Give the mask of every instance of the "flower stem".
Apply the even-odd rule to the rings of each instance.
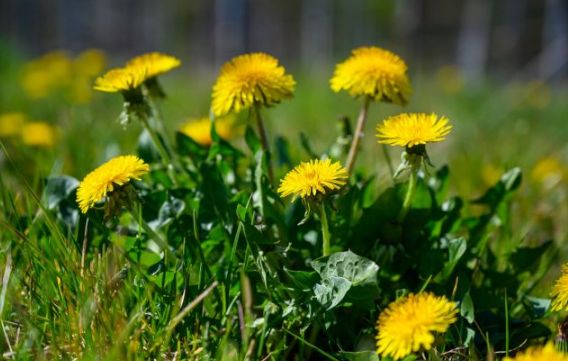
[[[415,191],[416,186],[417,182],[417,176],[418,168],[413,164],[411,170],[407,188],[401,211],[400,212],[398,218],[399,223],[403,222],[410,208]]]
[[[141,118],[143,126],[148,132],[153,142],[156,147],[164,165],[167,169],[172,164],[171,159],[168,153],[158,135],[158,134],[150,125],[147,117],[142,116]]]
[[[161,236],[157,234],[143,218],[141,214],[141,207],[139,203],[135,209],[128,207],[131,214],[137,223],[160,248],[164,250],[165,254],[169,256],[174,256],[169,259],[176,259],[175,254],[171,250],[168,244]]]
[[[325,203],[322,203],[320,209],[320,218],[322,230],[322,244],[323,256],[329,256],[330,254],[330,234],[328,221],[326,211]]]
[[[272,182],[274,177],[273,175],[273,171],[271,157],[269,147],[268,138],[266,130],[264,126],[263,120],[260,113],[260,107],[255,104],[252,108],[253,115],[256,121],[259,133],[260,141],[261,139],[261,145],[266,155],[267,159],[267,163],[269,180]]]
[[[367,95],[364,99],[358,118],[356,128],[353,137],[351,145],[349,151],[346,164],[347,172],[351,173],[355,163],[358,151],[359,144],[364,134],[364,128],[366,121],[371,98],[370,99]]]

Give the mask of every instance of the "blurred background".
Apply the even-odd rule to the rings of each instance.
[[[414,71],[449,64],[459,66],[468,80],[475,80],[486,74],[502,79],[536,77],[557,82],[565,80],[568,69],[568,3],[564,0],[259,0],[119,0],[0,0],[0,31],[4,45],[28,56],[36,56],[53,49],[67,49],[76,53],[89,47],[102,49],[115,57],[124,58],[150,50],[166,51],[191,60],[192,66],[217,67],[229,58],[244,52],[263,50],[272,54],[288,64],[312,71],[327,71],[327,66],[346,56],[353,47],[375,43],[394,50],[410,61]]]
[[[524,185],[520,192],[516,222],[520,236],[535,241],[552,237],[560,241],[567,240],[568,192],[568,0],[178,0],[0,0],[0,137],[24,173],[40,187],[42,178],[50,174],[68,174],[79,178],[112,155],[136,152],[141,126],[132,123],[126,130],[116,121],[123,105],[120,95],[93,92],[93,79],[112,66],[120,66],[131,57],[149,51],[161,51],[180,57],[183,66],[159,78],[169,96],[160,106],[171,133],[189,119],[208,116],[211,89],[220,66],[233,56],[252,51],[264,51],[276,56],[297,81],[295,98],[266,111],[271,140],[287,138],[296,163],[309,157],[302,149],[299,134],[304,133],[317,153],[324,153],[337,137],[336,124],[341,117],[355,118],[361,105],[360,100],[330,91],[329,81],[336,63],[346,58],[354,47],[373,44],[399,53],[407,62],[414,91],[409,105],[405,109],[384,103],[372,105],[360,164],[362,172],[375,174],[381,187],[391,185],[382,152],[374,137],[374,126],[385,117],[404,111],[434,112],[448,116],[455,127],[448,141],[431,147],[430,155],[436,167],[448,163],[452,171],[452,189],[473,200],[510,168],[519,165],[524,171]],[[15,123],[33,125],[20,131],[14,128]],[[7,170],[6,162],[0,154],[0,172]],[[392,150],[394,160],[398,160],[399,150]],[[246,123],[246,114],[241,114],[241,121]]]

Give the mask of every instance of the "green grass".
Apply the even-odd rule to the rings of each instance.
[[[399,296],[424,289],[459,302],[460,318],[445,335],[438,338],[437,353],[427,354],[428,359],[458,360],[441,353],[455,349],[470,359],[491,359],[490,348],[500,357],[525,346],[554,339],[559,316],[549,311],[546,298],[565,256],[568,172],[544,180],[532,171],[539,160],[553,155],[568,170],[566,89],[535,88],[534,84],[502,84],[490,80],[449,93],[434,75],[414,75],[414,95],[406,111],[435,112],[449,116],[454,128],[447,141],[428,148],[435,167],[428,178],[421,175],[408,217],[397,223],[407,178],[392,180],[374,129],[379,120],[404,110],[394,105],[372,104],[356,175],[347,189],[329,199],[333,257],[321,258],[320,220],[316,215],[300,226],[304,213],[301,202],[280,201],[275,192],[277,181],[270,184],[253,135],[246,141],[240,137],[205,149],[177,135],[176,152],[184,167],[168,177],[157,158],[148,159],[154,170],[133,188],[142,206],[139,214],[120,209],[114,217],[105,218],[100,210],[81,215],[75,202],[76,182],[64,174],[79,179],[113,155],[137,153],[141,124],[133,123],[124,128],[117,121],[122,105],[118,94],[99,94],[87,105],[69,105],[59,96],[32,102],[17,88],[18,69],[11,69],[2,87],[1,112],[24,110],[30,118],[46,120],[58,126],[60,139],[52,149],[34,149],[4,138],[0,159],[0,321],[0,353],[5,359],[28,360],[76,359],[87,360],[245,360],[377,360],[374,351],[375,321],[382,310]],[[288,142],[277,157],[276,179],[280,179],[292,166],[311,157],[301,144],[299,133],[304,133],[316,155],[329,154],[338,136],[337,127],[340,117],[355,119],[361,102],[329,90],[328,79],[322,76],[298,76],[295,98],[263,111],[274,147],[277,137]],[[207,115],[214,73],[192,71],[189,66],[161,79],[169,98],[160,104],[169,138],[186,118]],[[318,269],[318,264],[335,271],[350,263],[340,281]],[[401,151],[392,147],[389,152],[397,167]],[[165,239],[170,248],[161,246],[157,238]],[[246,125],[246,113],[239,120]]]

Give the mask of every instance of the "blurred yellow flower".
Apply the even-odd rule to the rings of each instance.
[[[452,65],[446,65],[437,70],[436,77],[438,83],[444,92],[448,94],[457,94],[463,90],[465,81],[461,71],[459,67]]]
[[[107,62],[105,53],[100,50],[96,49],[90,49],[82,52],[73,60],[73,67],[74,71],[77,76],[90,78],[94,77],[103,71],[105,67]]]
[[[568,264],[564,264],[562,268],[562,272],[552,289],[552,297],[554,298],[551,304],[551,309],[554,311],[568,311]]]
[[[108,71],[102,76],[98,77],[95,81],[94,89],[104,92],[126,92],[138,88],[143,83],[146,78],[146,74],[145,69],[141,68],[123,67],[125,68],[115,68]]]
[[[568,361],[568,355],[556,350],[555,346],[551,341],[544,346],[536,347],[531,347],[524,351],[519,353],[514,357],[505,357],[502,361]]]
[[[138,179],[149,171],[149,166],[136,156],[130,155],[125,156],[119,156],[112,159],[97,168],[88,174],[80,183],[77,192],[77,201],[82,212],[85,213],[98,202],[101,201],[117,188],[125,185],[133,179]]]
[[[430,349],[435,339],[434,332],[444,333],[457,319],[458,310],[456,304],[443,297],[436,296],[430,293],[421,293],[419,294],[411,294],[390,304],[380,315],[377,324],[377,352],[385,357],[391,357],[396,360],[403,358],[415,352]]]
[[[127,63],[126,67],[137,68],[143,69],[147,78],[151,78],[160,75],[180,66],[181,63],[179,59],[169,55],[157,52],[151,52],[136,57],[132,59]]]
[[[56,136],[56,132],[54,127],[49,124],[45,122],[39,121],[24,124],[21,130],[22,141],[25,145],[39,147],[51,147],[55,144]]]
[[[548,156],[541,159],[536,163],[531,172],[531,177],[534,182],[543,184],[549,186],[553,186],[557,184],[562,181],[564,177],[568,177],[568,167],[561,162],[557,157],[552,156]]]
[[[19,135],[24,124],[26,120],[26,116],[22,113],[15,112],[11,113],[0,114],[0,137],[10,137],[14,136]]]
[[[481,176],[483,181],[485,185],[490,186],[494,185],[501,177],[503,173],[503,169],[502,169],[491,163],[484,163],[481,169]]]
[[[190,119],[180,127],[180,131],[194,140],[201,145],[208,146],[212,144],[211,131],[211,127],[212,123],[208,116],[196,119]],[[217,118],[213,123],[215,126],[215,130],[220,137],[227,140],[233,135],[234,127],[234,119],[228,116],[226,117]]]
[[[330,159],[321,160],[318,159],[307,162],[303,162],[292,170],[281,180],[278,192],[282,198],[293,194],[295,198],[299,196],[300,198],[314,197],[318,194],[324,195],[328,191],[332,191],[340,189],[345,184],[348,178],[348,174],[345,168],[338,162],[333,163]]]
[[[55,51],[46,54],[40,58],[30,61],[24,68],[22,82],[22,86],[28,97],[35,99],[47,97],[53,91],[59,89],[68,85],[73,80],[72,62],[67,53],[63,51]]]
[[[343,90],[347,91],[351,96],[367,96],[376,101],[383,101],[403,105],[407,103],[411,93],[411,88],[409,80],[407,76],[407,67],[404,61],[400,57],[389,51],[376,47],[360,47],[352,51],[352,55],[343,62],[337,65],[333,76],[331,80],[331,88],[335,93]]]
[[[269,106],[277,103],[284,99],[293,97],[295,82],[292,76],[285,73],[284,67],[280,66],[277,59],[265,53],[252,53],[235,57],[223,65],[213,89],[212,100],[212,111],[217,116],[222,116],[231,112],[237,112],[251,107],[255,104]]]
[[[377,126],[377,136],[380,143],[411,148],[417,145],[423,145],[427,143],[438,142],[444,140],[446,135],[451,131],[452,127],[449,123],[449,120],[445,117],[434,114],[414,113],[405,113],[390,117]]]

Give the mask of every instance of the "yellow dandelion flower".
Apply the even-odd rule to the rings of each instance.
[[[144,69],[147,78],[152,78],[167,72],[175,68],[179,67],[181,63],[179,59],[169,55],[157,52],[151,52],[136,57],[132,59],[127,63],[127,67]]]
[[[79,76],[88,78],[93,77],[103,71],[106,64],[106,56],[104,52],[100,50],[94,49],[90,49],[82,52],[73,60],[73,66],[75,73]]]
[[[396,146],[408,147],[410,148],[419,145],[442,141],[452,128],[447,118],[442,116],[437,116],[436,114],[412,113],[405,113],[390,117],[377,126],[377,135],[380,143]]]
[[[104,92],[124,92],[136,89],[143,83],[146,78],[145,68],[138,68],[126,67],[124,68],[115,68],[110,70],[100,77],[96,78],[94,89]]]
[[[49,124],[41,121],[37,121],[26,124],[22,127],[21,132],[22,141],[25,145],[37,147],[51,147],[55,144],[56,136],[56,132],[54,128]]]
[[[211,120],[207,117],[203,117],[196,119],[190,119],[180,127],[180,131],[194,140],[201,145],[208,146],[212,144],[211,131]],[[216,132],[222,139],[228,139],[233,135],[234,121],[233,117],[223,117],[221,118],[217,118],[214,122]]]
[[[401,359],[414,352],[430,349],[435,339],[434,332],[444,333],[457,319],[457,305],[444,297],[439,297],[429,293],[421,293],[419,294],[411,294],[390,304],[380,315],[377,324],[378,334],[376,338],[377,342],[377,352],[383,356],[389,356],[395,359]]]
[[[559,183],[566,176],[568,176],[568,170],[566,166],[556,157],[552,156],[548,156],[539,160],[534,167],[531,172],[531,178],[537,183],[541,183],[548,186],[553,186]]]
[[[236,57],[223,65],[218,78],[213,88],[212,101],[212,110],[216,116],[222,116],[231,112],[237,112],[251,107],[255,104],[269,106],[277,103],[284,99],[293,97],[295,82],[292,76],[285,73],[284,67],[280,66],[277,59],[265,53],[252,53]]]
[[[407,103],[411,93],[411,88],[409,80],[407,76],[407,65],[400,57],[389,51],[376,47],[363,47],[353,50],[351,56],[341,63],[337,65],[333,76],[330,82],[332,91],[337,92],[343,90],[347,91],[351,96],[367,96],[376,101],[383,101],[403,105]]]
[[[24,124],[26,119],[25,115],[21,113],[15,112],[13,113],[6,113],[0,115],[0,137],[10,137],[14,136],[19,135]]]
[[[505,357],[503,361],[568,361],[568,355],[561,352],[557,351],[553,343],[550,342],[543,347],[532,347],[518,354],[514,357]]]
[[[66,86],[71,82],[73,77],[72,70],[72,62],[67,53],[63,51],[53,51],[29,62],[24,68],[22,82],[22,86],[28,97],[35,99],[43,98],[49,96],[52,92],[60,89]]]
[[[149,166],[136,156],[130,155],[125,156],[119,156],[114,158],[100,166],[91,172],[83,179],[78,188],[77,193],[77,201],[82,212],[85,213],[97,203],[102,200],[115,190],[115,187],[120,187],[126,184],[133,179],[138,179],[149,171]]]
[[[568,311],[568,264],[564,264],[562,268],[562,274],[556,282],[552,289],[552,295],[554,299],[551,304],[551,309],[554,311]]]
[[[281,181],[278,190],[281,197],[285,197],[289,195],[299,196],[302,198],[313,197],[317,194],[324,194],[328,191],[332,191],[340,189],[345,184],[348,178],[348,174],[345,168],[338,162],[333,163],[330,159],[321,160],[318,159],[307,162],[303,162],[288,173]]]

